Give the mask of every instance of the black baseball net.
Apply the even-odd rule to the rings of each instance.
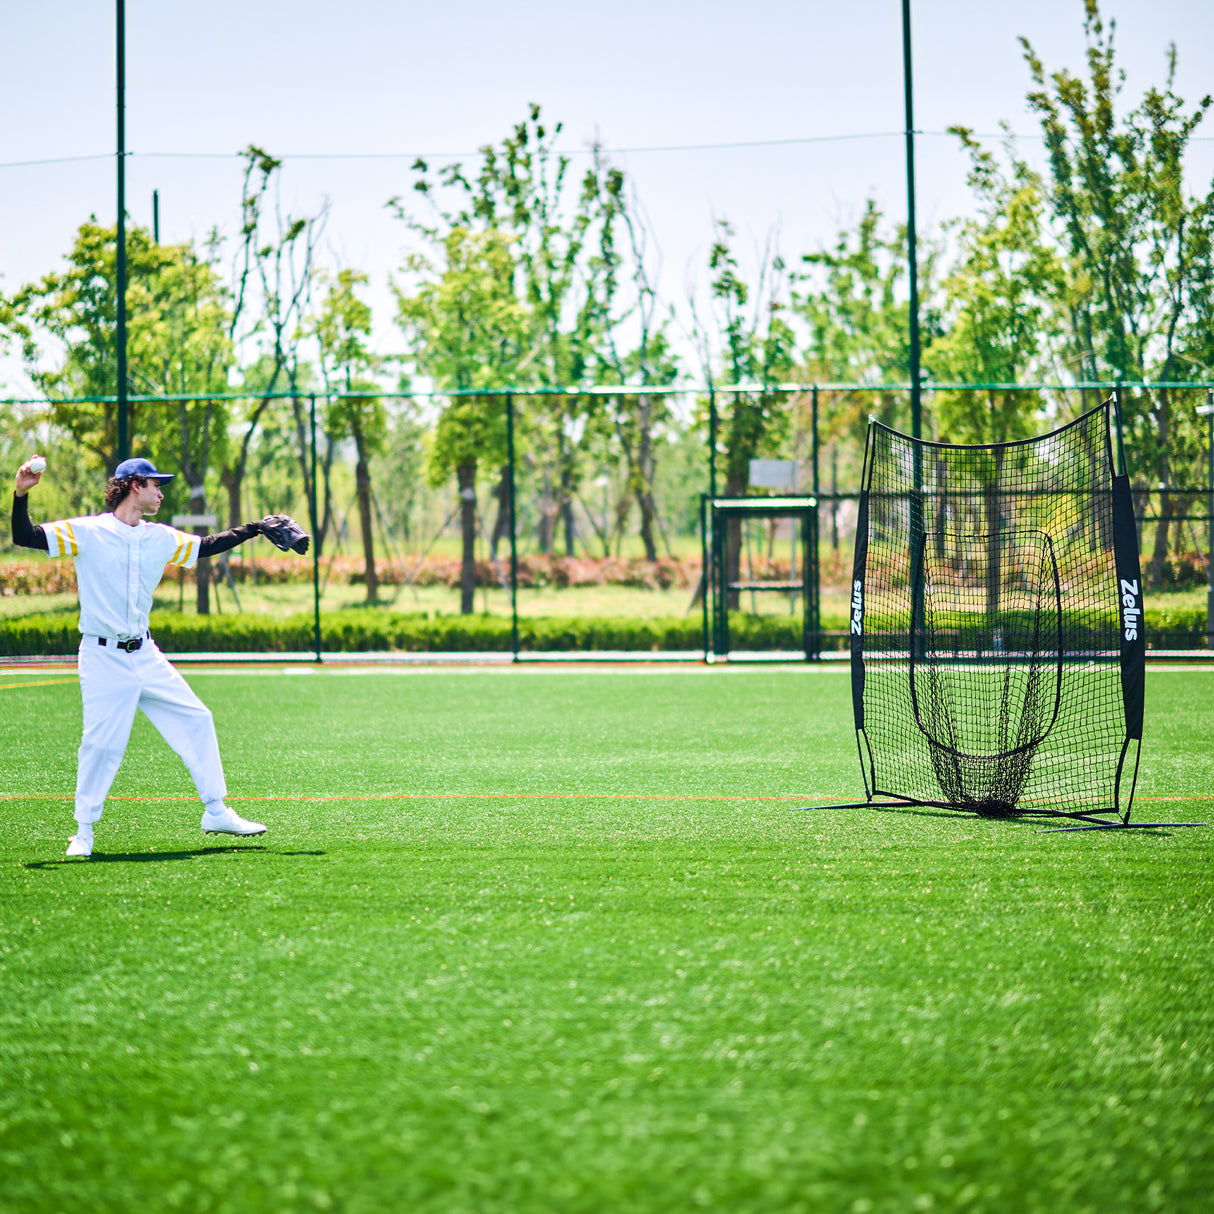
[[[1112,400],[1061,429],[1032,440],[985,446],[956,446],[916,440],[873,422],[869,428],[853,577],[851,639],[853,706],[867,794],[997,816],[1036,813],[1128,820],[1141,738],[1145,649],[1137,540],[1115,406]]]

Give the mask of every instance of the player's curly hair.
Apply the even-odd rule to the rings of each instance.
[[[104,497],[105,507],[112,512],[134,489],[144,487],[148,482],[149,478],[134,476],[119,478],[110,478],[107,484]]]

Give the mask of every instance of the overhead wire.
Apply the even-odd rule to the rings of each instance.
[[[903,138],[905,131],[879,131],[755,140],[745,140],[704,143],[656,145],[618,148],[600,145],[560,150],[562,155],[631,155],[799,146],[839,142]],[[275,154],[275,160],[451,160],[483,155],[484,147],[469,151],[423,152],[295,152]],[[128,159],[199,159],[230,160],[243,158],[245,152],[135,151],[129,150],[122,154]],[[44,166],[110,159],[118,153],[109,152],[0,163],[0,169]],[[975,137],[985,139],[1042,140],[1044,135],[1002,131],[998,132],[973,132]],[[921,137],[953,137],[951,131],[921,130],[913,133]],[[1214,136],[1190,136],[1190,142],[1214,142]]]

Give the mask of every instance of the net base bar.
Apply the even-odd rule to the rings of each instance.
[[[1098,815],[1119,813],[1114,809],[1079,811],[1067,811],[1027,807],[1017,809],[1014,813],[986,820],[1013,820],[1028,816],[1039,816],[1072,820],[1082,824],[1041,829],[1038,833],[1056,833],[1066,831],[1110,829],[1159,829],[1171,827],[1202,827],[1208,824],[1201,822],[1173,822],[1133,823],[1118,817],[1111,821]],[[931,808],[946,810],[973,817],[983,817],[966,808],[949,802],[900,797],[896,794],[877,792],[877,796],[894,798],[883,801],[872,799],[862,802],[802,806],[794,807],[794,812],[813,810]]]

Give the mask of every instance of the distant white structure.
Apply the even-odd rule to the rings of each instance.
[[[753,488],[770,488],[792,490],[797,489],[799,462],[794,460],[751,459],[749,463],[749,485]]]

